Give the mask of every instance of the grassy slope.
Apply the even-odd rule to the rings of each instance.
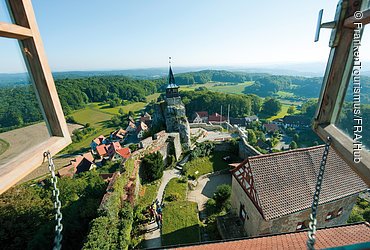
[[[231,154],[228,152],[215,152],[209,157],[200,157],[186,163],[187,175],[189,176],[193,176],[197,178],[202,175],[213,172],[229,168],[228,163],[223,160],[222,158]],[[194,173],[198,171],[197,175]]]
[[[103,105],[100,103],[91,103],[83,109],[76,111],[71,114],[78,123],[84,124],[89,123],[92,127],[96,128],[95,132],[85,138],[78,143],[74,143],[68,146],[63,152],[83,151],[89,148],[90,142],[95,138],[100,135],[109,135],[114,129],[107,126],[107,122],[111,119],[112,116],[120,113],[118,111],[120,107],[110,108],[103,108],[107,105]],[[140,111],[141,109],[145,107],[146,103],[142,102],[137,102],[122,107],[125,112],[131,111],[136,112]],[[155,100],[161,94],[156,93],[151,95],[147,96],[147,101]]]
[[[4,153],[9,147],[10,146],[9,143],[4,140],[0,139],[0,155]]]
[[[167,245],[200,242],[199,233],[199,224],[197,207],[197,203],[184,200],[186,199],[187,183],[179,182],[179,179],[172,179],[167,185],[165,191],[165,195],[176,192],[176,193],[180,194],[180,200],[171,202],[166,202],[166,205],[163,210],[162,244]]]
[[[164,192],[165,192],[165,199],[172,194],[176,194],[175,193],[179,194],[179,200],[183,200],[182,201],[186,199],[187,185],[186,181],[185,183],[184,183],[179,180],[181,179],[173,178],[175,179],[171,179],[167,185]]]
[[[160,185],[160,181],[159,180],[148,184],[142,185],[140,189],[138,201],[138,205],[145,207],[150,206],[156,198],[158,190]]]
[[[197,208],[197,203],[188,201],[175,201],[167,204],[163,211],[163,217],[162,240],[162,245],[168,245],[190,243],[198,242],[200,241],[198,213]]]
[[[266,119],[271,121],[278,118],[282,118],[286,115],[288,115],[287,111],[290,105],[284,104],[282,104],[282,106],[281,110],[277,115],[270,117],[269,117]]]

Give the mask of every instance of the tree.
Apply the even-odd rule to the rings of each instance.
[[[293,136],[293,141],[298,142],[299,140],[299,136],[296,132]]]
[[[231,195],[231,189],[230,185],[224,184],[219,186],[218,186],[215,193],[214,192],[213,198],[218,206],[221,207],[225,207],[225,206]]]
[[[369,207],[365,209],[363,214],[363,218],[368,222],[370,222],[370,207]]]
[[[287,113],[290,114],[294,114],[296,110],[295,106],[293,105],[292,105],[288,108]]]
[[[157,152],[144,156],[144,157],[141,163],[142,178],[144,183],[152,182],[153,181],[158,179],[162,177],[163,175],[164,166],[163,157],[161,153],[157,151]]]
[[[264,114],[274,116],[272,115],[277,115],[280,111],[282,106],[280,102],[275,98],[266,98],[263,104],[262,111]]]
[[[253,145],[257,143],[257,139],[256,135],[252,129],[249,129],[247,130],[248,134],[248,143],[252,145]]]
[[[296,142],[294,141],[293,140],[290,144],[290,149],[296,149],[298,147]]]

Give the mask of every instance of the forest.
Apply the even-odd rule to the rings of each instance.
[[[165,83],[165,79],[147,80],[137,80],[125,77],[109,76],[103,77],[92,77],[76,79],[59,79],[55,81],[59,96],[65,115],[67,115],[73,111],[82,108],[89,102],[108,102],[116,100],[125,100],[129,102],[145,101],[145,96],[158,92],[160,88]],[[35,93],[30,85],[15,85],[0,88],[0,120],[0,132],[6,131],[42,120],[42,116]]]
[[[194,112],[201,111],[208,111],[210,115],[217,112],[220,113],[221,105],[222,105],[224,110],[223,115],[225,116],[227,112],[228,105],[230,105],[230,117],[241,117],[259,113],[262,107],[262,99],[255,95],[245,95],[227,94],[218,92],[214,92],[206,90],[199,90],[197,91],[187,91],[181,92],[182,100],[186,107],[187,116],[192,118]]]

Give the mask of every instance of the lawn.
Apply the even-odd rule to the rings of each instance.
[[[197,203],[188,201],[176,201],[174,202],[167,203],[163,210],[163,216],[162,239],[162,245],[164,246],[181,244],[190,243],[200,242],[200,233],[198,215],[197,207]]]
[[[10,144],[4,140],[0,139],[0,155],[2,154],[9,148]]]
[[[207,157],[200,157],[192,160],[187,163],[186,163],[185,167],[187,175],[195,179],[202,175],[213,172],[229,168],[228,163],[226,162],[222,159],[223,157],[231,155],[229,152],[214,152],[211,156]]]
[[[145,207],[150,206],[156,198],[159,186],[160,186],[160,181],[158,180],[154,182],[148,184],[142,185],[139,192],[138,205]]]
[[[173,196],[177,196],[177,201],[182,201],[186,200],[187,184],[187,180],[184,181],[180,179],[176,178],[173,179],[172,178],[166,186],[164,193],[165,201],[170,201],[170,197]]]
[[[91,126],[98,127],[102,127],[104,122],[109,120],[113,116],[112,115],[102,112],[97,109],[97,105],[96,103],[92,103],[88,105],[83,109],[79,110],[71,114],[71,115],[78,123],[83,124],[90,123]]]

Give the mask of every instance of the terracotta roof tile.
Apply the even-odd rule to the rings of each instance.
[[[294,250],[299,249],[306,249],[307,233],[305,230],[300,232],[296,232],[285,234],[265,236],[254,238],[223,242],[217,242],[205,244],[195,245],[177,248],[175,249],[182,249],[186,250],[190,249],[195,250],[206,250],[208,249],[213,250],[236,249],[290,249]],[[370,227],[368,223],[364,222],[359,224],[346,225],[327,228],[317,230],[315,248],[319,249],[356,244],[370,241]]]
[[[250,165],[254,180],[255,187],[264,217],[268,220],[309,208],[311,206],[318,172],[324,148],[323,145],[314,147],[251,157],[248,160]],[[354,173],[346,162],[331,148],[328,155],[325,173],[320,196],[320,204],[325,203],[351,195],[362,191],[367,188],[366,184]],[[249,163],[245,161],[234,171]]]

